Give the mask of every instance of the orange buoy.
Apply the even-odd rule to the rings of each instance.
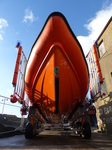
[[[22,47],[20,45],[19,47],[17,56],[16,63],[13,77],[12,84],[15,86],[17,82],[17,79],[19,67],[21,55],[22,51]]]
[[[95,43],[92,48],[93,48],[93,52],[95,60],[97,71],[100,83],[104,82],[103,81],[103,79],[100,65],[98,56],[97,51]]]

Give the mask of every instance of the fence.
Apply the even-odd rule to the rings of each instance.
[[[4,132],[17,129],[19,127],[20,127],[22,121],[24,120],[22,119],[23,117],[20,112],[21,105],[19,104],[21,103],[16,102],[18,103],[14,104],[10,102],[10,98],[0,95],[0,133],[3,132]],[[23,124],[24,122],[24,127],[27,121],[27,117],[26,115]]]

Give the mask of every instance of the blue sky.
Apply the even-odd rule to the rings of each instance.
[[[90,49],[93,43],[101,32],[107,22],[112,15],[112,0],[32,0],[18,0],[20,1],[14,0],[0,0],[0,95],[3,95],[9,97],[11,93],[13,93],[12,79],[16,60],[17,53],[17,49],[15,47],[18,40],[22,41],[22,46],[27,59],[30,52],[32,46],[36,38],[40,32],[47,18],[52,12],[57,11],[61,12],[66,18],[71,28],[81,44],[83,48],[85,55],[87,54],[87,53]]]

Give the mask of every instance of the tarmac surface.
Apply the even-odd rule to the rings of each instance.
[[[37,136],[32,139],[25,139],[24,135],[16,135],[11,137],[3,138],[0,139],[0,150],[7,149],[17,150],[20,149],[27,149],[34,150],[32,149],[45,150],[65,150],[63,149],[70,150],[96,150],[94,149],[101,150],[112,150],[112,135],[108,135],[105,133],[96,133],[92,131],[92,135],[91,139],[85,139],[73,133],[73,131],[55,130],[46,130],[42,132]]]

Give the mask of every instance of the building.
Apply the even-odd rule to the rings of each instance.
[[[97,39],[91,50],[89,52],[86,57],[90,71],[90,89],[91,95],[94,100],[96,100],[95,102],[96,112],[99,129],[100,131],[105,132],[112,133],[112,16],[107,23],[103,30]],[[96,50],[97,56],[95,56],[95,48]]]

